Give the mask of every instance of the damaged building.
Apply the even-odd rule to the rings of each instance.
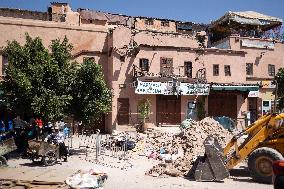
[[[95,126],[108,132],[126,125],[135,125],[142,119],[138,111],[139,103],[144,99],[149,99],[151,104],[151,112],[146,121],[151,126],[178,125],[186,118],[198,119],[203,116],[225,116],[235,119],[238,126],[243,127],[247,118],[252,121],[272,108],[274,97],[272,93],[276,87],[272,81],[279,68],[283,67],[284,61],[284,44],[276,39],[271,39],[266,33],[282,25],[281,19],[250,11],[246,12],[229,12],[219,19],[209,25],[165,19],[142,17],[133,17],[85,9],[80,9],[73,11],[67,3],[59,3],[53,2],[46,12],[38,12],[12,9],[0,8],[0,32],[7,34],[0,39],[0,46],[5,46],[7,40],[16,40],[24,44],[25,33],[29,33],[33,37],[39,36],[47,47],[51,40],[66,36],[74,47],[72,54],[73,59],[80,63],[87,58],[91,58],[103,67],[103,72],[108,86],[113,90],[112,111],[103,115],[101,121]],[[0,56],[2,74],[4,78],[4,69],[8,62],[6,57]]]

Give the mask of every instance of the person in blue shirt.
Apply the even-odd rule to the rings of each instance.
[[[13,122],[11,118],[12,117],[8,117],[8,129],[7,127],[8,131],[12,131],[13,129]]]
[[[5,125],[4,120],[1,120],[0,123],[0,133],[4,133],[5,131]]]

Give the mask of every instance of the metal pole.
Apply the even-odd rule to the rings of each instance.
[[[98,160],[99,150],[100,145],[99,136],[100,131],[101,130],[97,129],[96,134],[96,160]]]
[[[276,79],[275,81],[276,85],[275,92],[274,107],[274,111],[273,109],[274,112],[272,113],[276,113],[276,103],[278,96],[277,98],[278,87],[278,83]]]

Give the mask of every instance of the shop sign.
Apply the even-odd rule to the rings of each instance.
[[[259,91],[249,91],[248,97],[259,97]]]
[[[138,94],[163,94],[165,90],[165,89],[161,82],[144,82],[138,81],[137,88],[136,86],[135,93]]]
[[[277,86],[271,82],[273,82],[274,81],[261,81],[262,88],[274,88]]]
[[[135,93],[138,94],[155,94],[170,95],[174,95],[172,89],[172,83],[152,82],[144,82],[138,81],[137,88],[136,86]],[[177,86],[177,90],[181,92],[181,95],[209,95],[210,87],[210,85],[208,84],[197,84],[185,83],[181,83]]]
[[[273,42],[266,41],[252,40],[247,39],[243,39],[242,42],[242,46],[247,47],[262,48],[267,49],[265,48],[270,49],[274,49],[275,45]]]
[[[183,95],[209,95],[210,87],[210,85],[208,84],[195,84],[185,83],[181,83],[180,88],[182,96]]]

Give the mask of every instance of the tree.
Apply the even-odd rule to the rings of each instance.
[[[277,97],[278,97],[277,99],[279,100],[279,104],[278,108],[282,110],[284,107],[284,68],[280,68],[278,72],[275,77],[275,82],[276,80],[278,88],[277,91]]]
[[[4,49],[4,53],[8,58],[9,63],[5,71],[6,75],[1,87],[4,92],[4,98],[8,108],[12,109],[16,114],[30,116],[39,115],[43,117],[45,121],[55,121],[67,115],[74,115],[75,119],[81,121],[86,125],[89,125],[99,118],[104,113],[111,109],[111,104],[112,94],[109,88],[107,87],[103,77],[101,66],[89,59],[85,61],[81,66],[75,62],[71,62],[71,56],[72,46],[66,37],[61,41],[60,39],[52,40],[49,47],[50,51],[44,47],[42,40],[38,37],[32,39],[27,33],[26,38],[26,43],[22,46],[16,41],[9,42]]]
[[[72,45],[69,44],[66,37],[61,41],[57,39],[52,41],[50,46],[51,52],[46,48],[44,46],[41,39],[37,37],[33,39],[26,33],[26,43],[22,46],[16,41],[8,42],[7,46],[4,49],[4,53],[8,58],[8,65],[5,71],[6,75],[2,84],[2,86],[4,93],[4,98],[8,108],[12,109],[16,114],[21,115],[33,116],[34,115],[41,115],[45,120],[54,121],[66,115],[67,109],[70,104],[72,97],[69,93],[71,85],[70,84],[73,80],[75,67],[69,62],[71,55]]]
[[[146,129],[145,120],[149,115],[151,111],[151,104],[149,99],[144,99],[140,101],[138,105],[138,109],[139,117],[140,115],[143,119],[142,126],[142,131],[144,131]]]
[[[104,79],[101,65],[96,64],[93,59],[85,59],[82,65],[77,70],[75,74],[75,79],[72,85],[71,89],[71,93],[73,97],[71,104],[71,112],[74,116],[76,120],[81,120],[86,127],[90,126],[94,121],[98,121],[101,116],[105,113],[111,110],[112,94],[111,90],[107,86]]]

